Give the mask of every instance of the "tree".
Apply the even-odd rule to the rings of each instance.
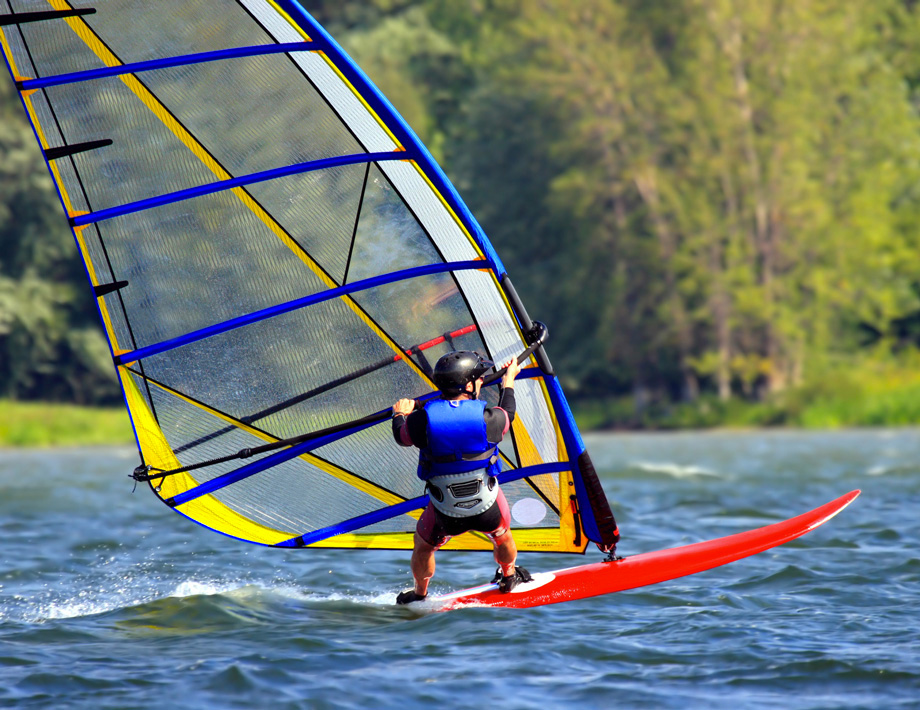
[[[26,399],[45,398],[85,403],[112,402],[119,396],[109,354],[73,238],[62,213],[49,173],[9,82],[0,82],[0,396]]]

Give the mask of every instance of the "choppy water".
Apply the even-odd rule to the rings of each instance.
[[[820,433],[795,432],[593,436],[587,440],[625,536],[620,551],[628,555],[730,534],[796,515],[859,486],[865,492],[829,524],[793,543],[715,570],[641,590],[527,611],[471,609],[421,616],[390,604],[396,592],[410,584],[406,554],[329,551],[281,551],[248,546],[201,529],[160,505],[145,489],[130,494],[135,454],[130,450],[0,451],[0,708],[426,708],[431,707],[570,708],[920,708],[920,430]],[[494,570],[487,553],[441,554],[435,592],[479,583]],[[522,555],[521,562],[535,571],[580,564],[581,557]]]

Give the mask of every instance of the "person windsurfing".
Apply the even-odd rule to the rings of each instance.
[[[493,366],[492,362],[471,351],[453,351],[437,360],[432,379],[442,396],[419,408],[412,399],[401,399],[393,405],[393,434],[398,445],[419,447],[418,477],[426,483],[429,502],[416,527],[411,564],[415,587],[397,595],[397,604],[406,604],[425,599],[435,568],[435,552],[453,536],[469,531],[483,532],[492,542],[495,560],[499,567],[495,579],[501,592],[509,592],[520,582],[530,581],[531,577],[525,568],[515,566],[517,550],[510,528],[510,510],[496,478],[501,469],[497,445],[510,429],[515,415],[514,382],[521,369],[515,357],[505,364],[498,405],[492,408],[478,398],[484,375]]]

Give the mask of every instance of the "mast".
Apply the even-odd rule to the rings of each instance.
[[[570,497],[582,522],[586,536],[605,552],[613,551],[619,539],[618,527],[606,496],[562,390],[542,343],[533,353],[545,377],[545,381],[554,407],[566,447],[571,452],[577,452],[577,457],[573,463],[575,494]],[[525,334],[533,332],[534,325],[513,285],[509,276],[505,274],[501,282],[502,288],[518,319]]]

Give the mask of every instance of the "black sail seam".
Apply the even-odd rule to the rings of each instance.
[[[78,17],[97,13],[95,8],[87,8],[75,9],[71,8],[66,10],[55,10],[4,14],[0,15],[0,27],[42,22],[59,19],[64,19],[72,17]]]
[[[80,170],[77,165],[74,155],[68,155],[68,161],[74,173],[75,179],[88,209],[92,212],[93,206]],[[112,281],[116,282],[117,278],[103,234],[98,224],[89,225],[94,230]],[[115,292],[133,349],[137,348],[137,342],[133,327],[121,290],[117,288]],[[46,87],[41,91],[62,141],[66,143],[67,139],[62,127],[53,102]],[[144,379],[145,388],[152,415],[155,421],[159,424],[159,416],[148,384]],[[141,371],[144,372],[144,364],[140,363]],[[113,337],[117,336],[113,331]]]
[[[525,477],[524,480],[533,490],[554,512],[561,517],[560,510],[540,488],[537,484],[532,481],[530,477]],[[509,427],[509,431],[518,466],[524,468],[522,461],[518,445],[517,437],[514,431],[513,427]],[[561,488],[561,484],[558,486]]]
[[[342,281],[343,285],[347,284],[350,267],[357,236],[360,219],[367,185],[368,181],[371,164],[367,163],[365,167],[365,173],[354,221],[354,225],[344,273]]]
[[[556,515],[561,517],[559,508],[549,498],[531,479],[530,477],[525,477],[524,480],[531,488],[547,505]],[[542,474],[545,475],[552,475],[550,474]]]

